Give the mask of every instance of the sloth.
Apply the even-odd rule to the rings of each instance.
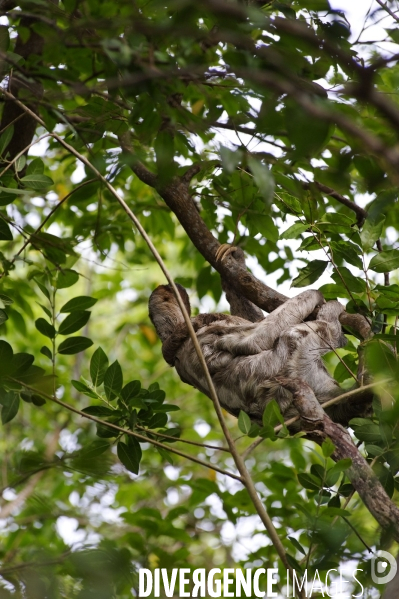
[[[316,290],[307,290],[288,300],[268,315],[260,320],[259,309],[230,289],[229,302],[236,312],[248,313],[248,303],[251,304],[253,322],[234,314],[201,314],[190,319],[194,328],[222,407],[231,414],[237,417],[242,409],[258,425],[262,426],[262,417],[266,404],[272,399],[276,400],[285,419],[297,415],[291,392],[278,383],[283,379],[300,379],[310,386],[320,404],[336,397],[344,392],[328,372],[321,357],[328,352],[344,346],[347,342],[338,319],[344,308],[338,301],[325,302],[322,294]],[[149,302],[149,315],[162,342],[163,357],[169,365],[174,366],[182,381],[191,385],[210,397],[205,376],[171,285],[160,285],[151,294]],[[350,403],[338,404],[327,408],[327,412],[334,421],[346,426],[351,418],[367,414],[371,397],[367,394]],[[191,310],[187,291],[180,285],[176,285],[189,315]],[[312,314],[317,312],[316,320],[307,320]],[[238,299],[242,300],[238,309]]]

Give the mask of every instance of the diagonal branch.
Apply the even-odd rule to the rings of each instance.
[[[159,187],[156,175],[152,173],[140,162],[135,160],[134,153],[126,135],[121,141],[124,152],[131,154],[131,167],[133,171],[141,181],[156,189],[165,202],[175,215],[196,248],[229,285],[234,290],[260,308],[270,313],[287,300],[286,296],[274,290],[258,279],[247,270],[244,263],[235,259],[232,254],[228,254],[223,261],[218,261],[216,257],[220,244],[208,228],[198,211],[191,195],[188,182],[184,180],[176,178],[169,184],[164,187]],[[365,318],[358,314],[353,315],[343,312],[340,317],[341,323],[358,331],[364,339],[368,337],[370,330],[369,324]]]
[[[382,8],[384,10],[397,22],[399,22],[399,16],[392,11],[387,5],[385,2],[385,4],[381,1],[383,0],[376,0],[376,1]]]
[[[145,241],[154,257],[171,286],[175,294],[204,374],[207,386],[222,430],[240,476],[239,480],[244,484],[253,505],[259,517],[268,533],[277,553],[286,569],[292,573],[293,569],[288,560],[287,555],[278,533],[264,505],[259,496],[254,483],[247,469],[244,461],[238,451],[225,421],[217,393],[189,315],[175,283],[155,246],[140,222],[124,200],[117,192],[112,185],[90,162],[86,157],[81,154],[56,133],[50,134],[66,149],[90,169],[104,184],[123,209],[134,224]],[[47,129],[43,120],[10,93],[4,90],[2,92],[5,97],[12,100],[38,123]],[[297,590],[298,599],[303,599],[304,595],[303,590]],[[179,186],[183,185],[188,194],[188,184],[178,180]],[[51,400],[61,402],[55,396]],[[152,440],[152,444],[158,443]],[[145,441],[149,440],[144,436]]]
[[[319,182],[315,181],[314,184],[322,193],[328,196],[333,198],[351,210],[356,213],[358,227],[361,228],[368,215],[367,211],[358,205],[353,201],[343,196],[333,189]],[[311,184],[306,184],[303,186],[309,188]]]
[[[280,384],[293,393],[294,404],[300,415],[303,428],[311,439],[321,445],[324,440],[328,438],[334,443],[335,449],[332,458],[337,461],[347,458],[351,459],[352,465],[346,470],[346,474],[368,509],[383,529],[392,531],[395,540],[399,542],[399,509],[391,500],[378,479],[369,465],[353,442],[348,431],[338,424],[334,423],[327,415],[317,400],[312,389],[302,380],[279,379]]]

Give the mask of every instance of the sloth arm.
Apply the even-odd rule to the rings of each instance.
[[[271,313],[263,320],[248,326],[239,327],[232,327],[223,334],[220,334],[215,344],[215,349],[221,351],[226,351],[234,356],[239,355],[253,355],[265,350],[271,349],[276,341],[284,331],[301,323],[313,312],[316,307],[320,306],[324,303],[324,299],[321,293],[315,290],[309,290],[303,292],[297,296],[288,300]]]

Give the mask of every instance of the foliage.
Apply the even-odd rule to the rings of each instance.
[[[179,182],[190,180],[190,204],[220,243],[234,243],[245,250],[256,273],[274,275],[277,286],[319,287],[326,299],[342,299],[348,312],[364,314],[373,323],[374,338],[366,343],[351,329],[348,346],[327,358],[328,367],[345,390],[350,388],[361,356],[375,380],[390,380],[378,388],[372,418],[351,421],[354,435],[389,495],[397,504],[399,488],[399,374],[398,361],[399,266],[398,143],[399,115],[397,54],[354,38],[344,14],[331,8],[327,0],[234,2],[65,0],[59,3],[23,0],[16,6],[1,2],[9,23],[0,26],[0,46],[3,104],[0,141],[0,259],[2,266],[0,304],[0,363],[2,527],[0,597],[129,598],[137,591],[139,567],[278,567],[283,578],[284,568],[256,513],[246,489],[234,478],[235,468],[209,399],[183,384],[162,359],[160,345],[146,314],[149,293],[165,280],[145,242],[109,188],[110,183],[143,225],[176,280],[188,288],[196,310],[226,310],[219,275],[209,264],[193,225],[178,221],[169,201]],[[261,430],[242,412],[238,419],[225,417],[241,454],[261,435],[263,443],[249,454],[247,464],[259,495],[276,526],[291,566],[321,573],[356,560],[363,570],[361,582],[373,598],[378,590],[370,578],[370,548],[394,548],[389,531],[381,532],[347,480],[348,461],[332,461],[333,447],[289,436],[275,401],[265,411]],[[369,18],[380,18],[393,48],[398,40],[397,21],[376,4]],[[16,106],[10,92],[32,113]]]

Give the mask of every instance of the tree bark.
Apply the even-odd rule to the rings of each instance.
[[[302,380],[277,379],[279,383],[293,393],[294,404],[300,416],[303,428],[308,433],[308,437],[320,445],[329,437],[335,446],[332,458],[337,461],[347,458],[351,458],[352,464],[345,472],[357,492],[368,509],[383,529],[389,529],[394,539],[399,543],[399,509],[390,499],[380,482],[367,462],[353,442],[347,430],[340,425],[333,422],[325,412],[317,400],[312,389]]]

